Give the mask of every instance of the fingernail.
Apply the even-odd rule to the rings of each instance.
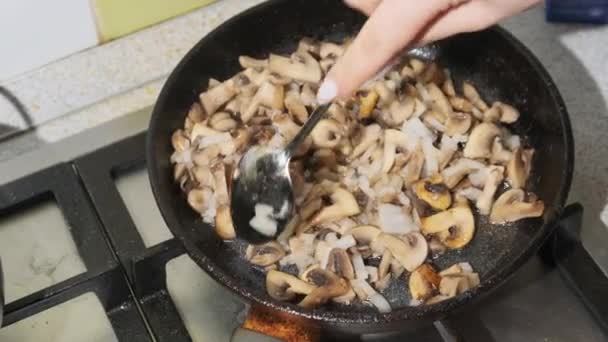
[[[337,95],[337,85],[333,80],[329,79],[325,79],[319,89],[317,95],[317,100],[320,104],[324,104],[329,102],[333,100]]]

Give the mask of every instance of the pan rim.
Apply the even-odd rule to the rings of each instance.
[[[490,293],[495,290],[536,253],[555,227],[566,203],[571,184],[574,165],[574,141],[569,116],[564,102],[556,85],[547,71],[527,47],[499,25],[485,29],[497,33],[521,55],[544,83],[553,102],[557,105],[563,134],[565,168],[562,172],[560,191],[554,204],[552,215],[540,228],[531,240],[527,248],[489,276],[481,281],[480,285],[469,291],[448,301],[441,302],[434,305],[418,307],[401,307],[389,313],[381,313],[371,310],[363,312],[359,311],[353,313],[322,310],[309,310],[300,308],[293,304],[281,302],[257,295],[240,285],[237,279],[217,266],[212,260],[202,253],[190,252],[198,250],[194,243],[180,234],[176,234],[176,238],[184,245],[188,254],[212,279],[247,301],[259,304],[275,310],[330,325],[357,325],[369,328],[399,322],[415,320],[424,320],[433,321],[441,319]],[[148,132],[156,132],[158,128],[158,117],[162,115],[159,104],[165,102],[172,84],[176,82],[177,76],[196,52],[216,35],[226,28],[236,23],[243,17],[262,14],[266,9],[287,0],[276,0],[262,3],[246,10],[226,21],[200,40],[183,58],[174,69],[162,89],[152,112]],[[146,140],[146,153],[150,183],[156,202],[167,225],[171,231],[175,231],[180,224],[175,212],[168,210],[161,204],[165,196],[156,180],[160,178],[157,159],[153,149],[152,134],[148,134]]]

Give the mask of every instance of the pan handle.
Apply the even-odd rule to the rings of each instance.
[[[286,341],[319,342],[321,333],[320,327],[307,320],[272,310],[259,305],[252,305],[248,310],[243,325],[234,331],[230,341],[233,342],[247,342],[251,341],[260,342],[281,342]]]

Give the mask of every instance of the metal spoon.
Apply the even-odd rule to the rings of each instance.
[[[251,243],[259,244],[276,238],[285,228],[292,216],[294,205],[294,196],[291,179],[288,168],[290,159],[323,116],[331,104],[327,103],[318,107],[311,115],[298,133],[284,149],[277,149],[264,146],[255,146],[249,149],[242,158],[234,175],[231,200],[231,215],[237,236]]]

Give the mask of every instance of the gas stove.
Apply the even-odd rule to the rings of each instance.
[[[235,333],[242,338],[247,332],[241,328],[250,310],[249,306],[212,280],[188,257],[165,225],[152,196],[145,166],[145,130],[151,109],[144,109],[0,165],[0,253],[4,276],[4,315],[0,332],[0,341],[229,341]],[[608,341],[608,310],[604,304],[608,299],[608,280],[579,242],[578,232],[582,224],[582,206],[575,204],[567,208],[556,231],[536,257],[531,260],[497,291],[475,305],[451,318],[448,326],[430,326],[414,332],[342,338],[348,340],[379,341],[495,341]],[[318,340],[335,340],[340,337],[323,335],[322,331]],[[244,340],[253,341],[253,335],[247,335]]]

